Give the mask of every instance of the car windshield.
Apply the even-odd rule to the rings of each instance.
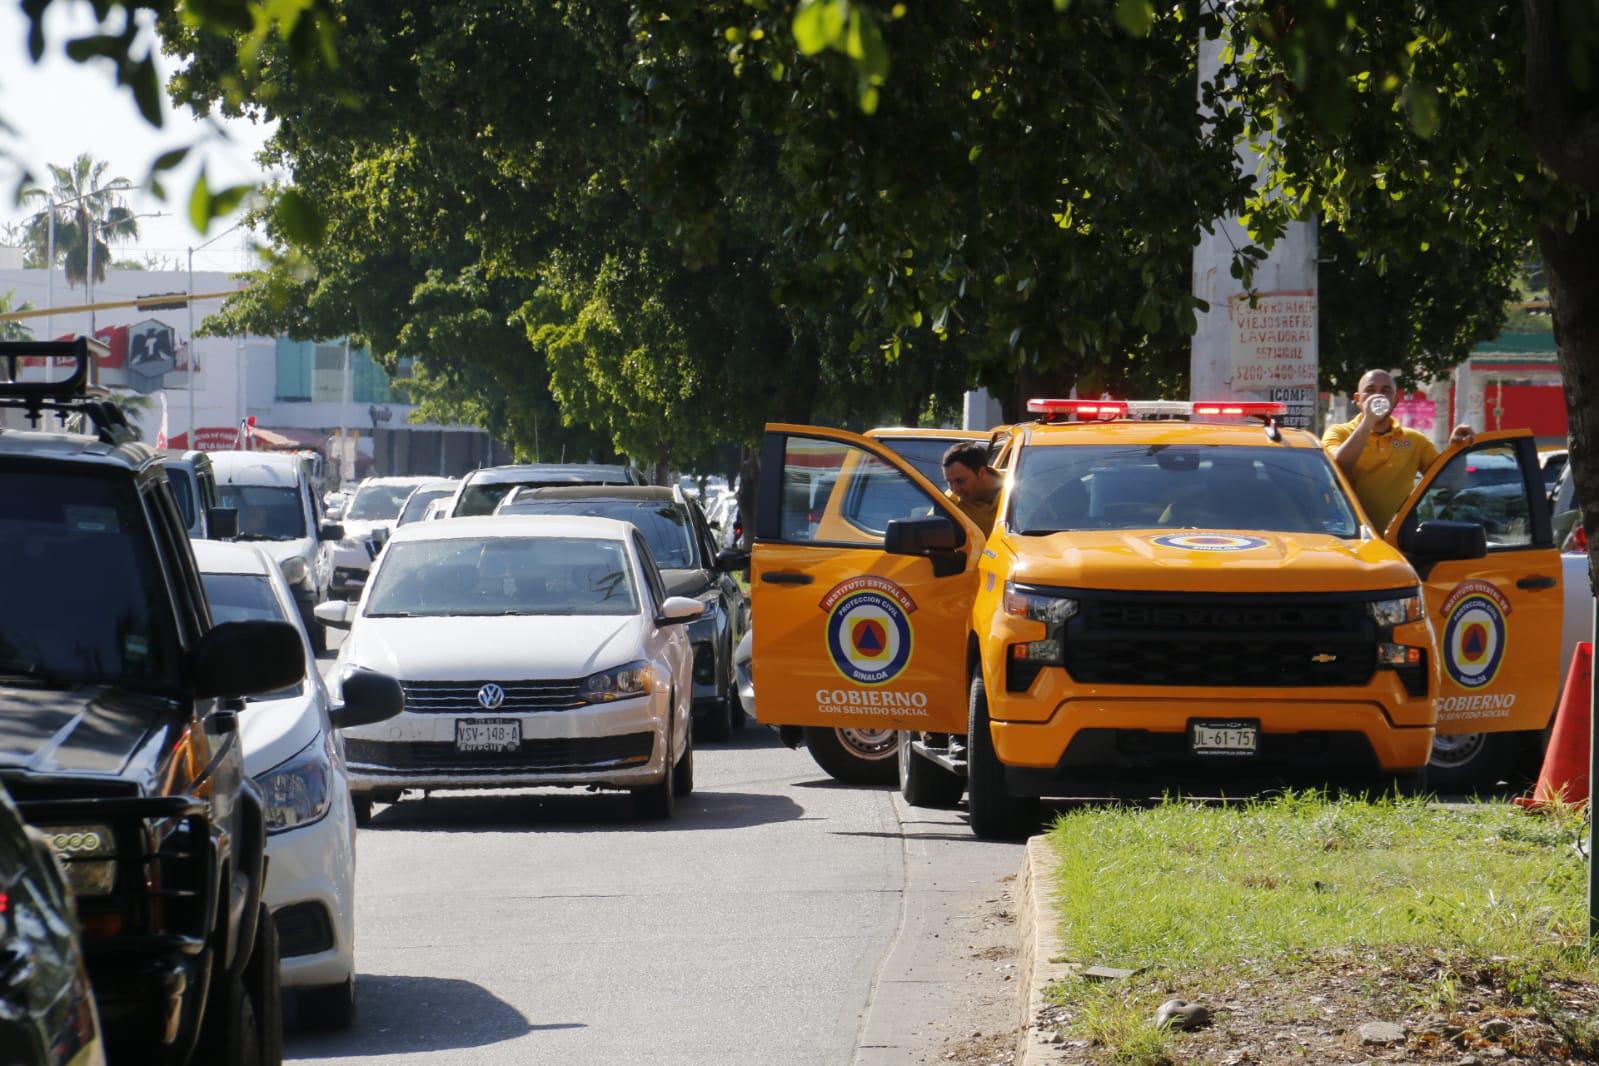
[[[1031,446],[1022,452],[1011,497],[1010,526],[1023,534],[1043,534],[1068,530],[1112,530],[1158,528],[1186,528],[1321,533],[1352,539],[1361,532],[1355,513],[1336,480],[1330,461],[1320,449],[1185,445],[1094,446]]]
[[[452,495],[454,491],[452,487],[443,489],[415,490],[408,496],[400,513],[396,524],[402,526],[423,518],[429,504],[439,499]]]
[[[610,518],[632,523],[644,536],[656,563],[660,569],[693,569],[699,566],[693,544],[692,529],[687,511],[671,502],[631,500],[516,499],[497,512],[503,515],[572,515]]]
[[[365,618],[514,615],[626,615],[639,613],[638,601],[627,553],[621,541],[583,538],[531,537],[491,537],[390,543],[383,554],[363,611]]]
[[[259,620],[293,622],[284,612],[267,576],[259,574],[202,573],[202,579],[214,622],[220,624],[227,622]],[[287,688],[250,697],[249,700],[266,700],[286,698],[300,693],[303,682]]]
[[[221,506],[235,508],[238,512],[239,540],[293,540],[308,536],[299,492],[292,487],[228,484],[219,484],[218,489]]]
[[[157,606],[168,602],[164,582],[136,492],[130,483],[81,475],[0,470],[0,557],[5,560],[4,594],[0,596],[0,674],[51,686],[94,684],[149,690],[170,690],[178,681],[178,645],[169,614]]]
[[[408,497],[417,486],[413,484],[369,484],[359,489],[342,517],[355,520],[384,521],[396,519]]]
[[[196,522],[195,491],[192,473],[187,468],[174,465],[166,468],[173,493],[187,529],[194,529]]]

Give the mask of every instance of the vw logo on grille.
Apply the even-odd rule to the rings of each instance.
[[[489,683],[482,686],[477,693],[477,702],[486,710],[493,710],[499,708],[504,700],[506,694],[500,685],[493,683]]]

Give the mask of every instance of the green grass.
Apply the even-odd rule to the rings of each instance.
[[[1331,800],[1316,794],[1299,794],[1224,807],[1172,800],[1153,808],[1084,808],[1060,816],[1048,836],[1060,860],[1053,898],[1070,961],[1140,969],[1138,978],[1106,985],[1074,980],[1051,988],[1053,999],[1071,1006],[1077,1036],[1100,1041],[1115,1061],[1144,1064],[1167,1061],[1173,1037],[1151,1026],[1155,1005],[1199,975],[1225,974],[1242,963],[1275,965],[1286,973],[1327,949],[1412,947],[1514,967],[1522,972],[1591,980],[1599,973],[1588,952],[1584,861],[1574,847],[1582,822],[1570,812],[1535,818],[1502,803],[1446,808],[1410,800]],[[1445,1005],[1456,995],[1447,975],[1413,993],[1420,1003]]]

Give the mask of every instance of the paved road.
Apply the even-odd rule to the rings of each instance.
[[[637,823],[623,794],[570,792],[440,794],[382,809],[359,837],[357,944],[359,1021],[348,1034],[289,1034],[290,1059],[339,1063],[872,1064],[938,1060],[951,1039],[1014,1020],[1005,971],[1004,880],[1020,863],[1019,847],[976,842],[959,813],[910,810],[891,791],[838,787],[803,752],[781,748],[771,730],[752,726],[734,746],[701,747],[696,753],[698,786],[669,824]]]

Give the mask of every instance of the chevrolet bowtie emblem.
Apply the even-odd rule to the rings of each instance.
[[[1312,661],[1319,664],[1326,664],[1336,661],[1337,657],[1336,655],[1325,653],[1322,653],[1312,656]]]

